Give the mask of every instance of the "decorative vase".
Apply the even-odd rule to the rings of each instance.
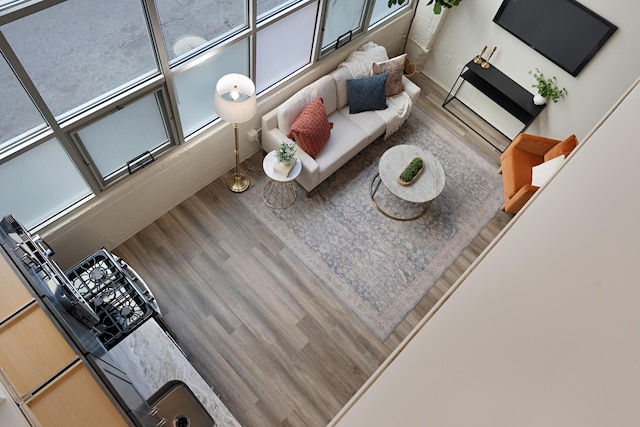
[[[544,97],[538,94],[537,94],[533,96],[533,101],[535,105],[543,105],[547,102],[547,98]]]

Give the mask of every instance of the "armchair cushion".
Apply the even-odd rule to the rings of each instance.
[[[566,158],[572,151],[577,145],[577,139],[575,135],[571,135],[571,136],[555,146],[545,153],[544,158],[545,162],[562,155]]]
[[[532,181],[532,168],[542,163],[542,158],[534,154],[522,150],[514,149],[505,152],[501,162],[503,174],[503,183],[505,198],[511,198],[521,188],[525,185],[530,185]]]

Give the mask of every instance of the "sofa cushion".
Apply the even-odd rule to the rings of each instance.
[[[334,79],[336,86],[337,104],[337,108],[335,109],[340,109],[348,104],[348,98],[346,81],[353,78],[350,71],[345,67],[339,67],[330,74]]]
[[[385,92],[387,73],[356,79],[351,79],[347,81],[347,88],[349,108],[350,114],[354,114],[365,111],[382,110],[387,108]]]
[[[386,80],[385,93],[386,96],[393,96],[403,91],[403,75],[405,59],[407,55],[403,54],[384,62],[378,63],[376,62],[372,64],[372,71],[374,75],[385,73],[389,73]]]
[[[327,142],[328,141],[333,124],[329,122],[322,99],[319,97],[311,101],[291,126],[291,130],[287,137],[294,139],[298,146],[315,159]]]
[[[545,162],[552,159],[563,155],[566,157],[570,154],[577,145],[578,141],[575,135],[572,135],[566,139],[555,146],[545,153],[544,158]]]
[[[278,107],[277,112],[277,118],[278,128],[286,135],[290,133],[291,127],[294,122],[313,98],[311,91],[306,88],[298,92]]]
[[[326,113],[330,114],[337,109],[337,105],[336,82],[332,75],[325,75],[320,78],[308,86],[308,87],[313,93],[312,99],[319,97],[322,98]]]

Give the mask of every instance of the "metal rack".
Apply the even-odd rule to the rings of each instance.
[[[445,98],[442,107],[461,121],[498,150],[502,151],[481,133],[466,122],[453,111],[446,107],[449,102],[455,99],[506,137],[510,138],[457,97],[457,93],[465,82],[474,87],[523,124],[521,132],[525,130],[542,111],[546,105],[535,105],[532,99],[534,95],[492,65],[486,68],[472,60],[465,65]]]

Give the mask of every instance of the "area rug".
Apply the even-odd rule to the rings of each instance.
[[[268,178],[262,180],[240,196],[242,203],[294,253],[381,341],[385,340],[497,212],[503,201],[502,181],[495,167],[421,108],[414,106],[411,115],[399,131],[386,140],[379,138],[314,190],[310,198],[306,198],[304,189],[296,184],[298,197],[294,205],[286,209],[272,209],[264,203],[261,195]],[[423,147],[434,155],[444,167],[446,179],[444,190],[432,203],[425,215],[414,221],[402,222],[387,218],[374,207],[369,197],[372,178],[376,175],[379,159],[387,149],[398,144],[409,144]],[[381,185],[376,197],[379,204],[392,213],[410,214],[416,206],[400,201]]]

